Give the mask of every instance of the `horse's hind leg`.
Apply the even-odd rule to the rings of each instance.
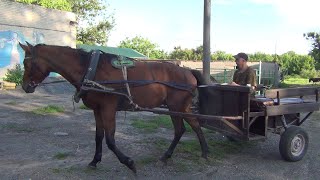
[[[167,159],[171,157],[175,148],[182,136],[185,131],[186,130],[184,125],[183,120],[181,117],[177,117],[171,116],[172,122],[174,126],[174,138],[169,148],[168,149],[163,155],[160,159],[162,162],[166,163]]]
[[[115,121],[116,105],[112,106],[108,106],[102,109],[101,114],[102,119],[105,132],[106,142],[109,149],[112,150],[122,164],[124,164],[135,173],[136,173],[136,169],[133,160],[122,153],[116,146],[114,137],[115,133]],[[111,101],[109,101],[107,102],[111,104]]]
[[[94,110],[94,114],[96,123],[96,134],[95,138],[96,144],[96,149],[95,154],[93,160],[89,163],[89,167],[91,167],[96,168],[96,164],[100,162],[101,162],[102,154],[102,143],[104,136],[104,132],[102,120],[100,116],[100,112],[98,110]]]
[[[204,136],[201,128],[199,123],[197,119],[193,118],[184,118],[188,124],[192,127],[193,131],[196,133],[200,143],[202,152],[202,156],[203,158],[207,158],[208,150],[208,146]]]

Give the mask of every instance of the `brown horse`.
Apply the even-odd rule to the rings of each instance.
[[[19,44],[25,51],[24,67],[25,69],[22,87],[26,93],[33,93],[38,85],[48,76],[50,72],[55,72],[61,75],[74,86],[79,91],[84,74],[86,74],[90,60],[90,53],[68,47],[45,45],[39,45],[33,46],[28,43],[25,45]],[[81,97],[85,105],[94,111],[96,126],[96,134],[95,138],[96,144],[96,151],[93,159],[89,164],[90,167],[96,167],[96,164],[101,161],[102,153],[102,143],[104,136],[109,149],[113,151],[120,161],[133,171],[136,172],[134,161],[125,155],[117,148],[114,137],[116,124],[115,117],[117,110],[124,110],[124,107],[119,106],[122,97],[114,94],[89,91]],[[151,83],[140,86],[130,86],[133,101],[141,107],[150,108],[158,107],[163,104],[167,106],[170,111],[187,112],[191,112],[192,93],[182,89],[178,89],[159,83]],[[193,92],[203,79],[199,71],[194,71],[183,68],[170,63],[148,62],[143,62],[135,61],[135,67],[127,69],[128,80],[147,80],[165,82],[170,82],[191,85]],[[203,133],[197,120],[196,119],[171,116],[172,122],[174,126],[174,138],[170,146],[160,159],[164,162],[171,157],[176,146],[185,131],[184,120],[189,124],[197,135],[202,149],[202,157],[207,158],[208,148]],[[123,75],[121,69],[117,69],[112,66],[110,60],[118,56],[112,54],[102,53],[98,62],[98,66],[94,80],[97,81],[106,81],[123,80]],[[108,85],[109,88],[115,85]]]

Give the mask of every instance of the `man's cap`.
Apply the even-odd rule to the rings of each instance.
[[[247,61],[248,61],[248,55],[245,53],[242,52],[238,53],[239,54],[232,56],[236,59],[238,59],[242,58]]]

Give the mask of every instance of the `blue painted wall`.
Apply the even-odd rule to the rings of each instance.
[[[14,68],[17,63],[22,64],[25,56],[25,53],[23,49],[19,46],[19,42],[23,43],[21,44],[26,44],[26,39],[29,43],[33,44],[37,44],[44,43],[44,35],[40,32],[34,31],[32,36],[33,40],[28,39],[21,33],[8,30],[10,31],[0,31],[0,68],[2,68],[9,69]],[[50,76],[59,76],[59,75],[55,73],[51,73]]]
[[[0,31],[0,68],[13,67],[18,63],[22,63],[24,58],[24,53],[23,49],[19,46],[19,42],[25,42],[25,38],[24,38],[23,34],[11,31]]]

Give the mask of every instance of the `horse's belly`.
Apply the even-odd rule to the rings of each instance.
[[[134,104],[135,103],[142,107],[146,107],[151,108],[157,107],[163,104],[165,99],[166,99],[167,95],[165,86],[160,84],[151,84],[149,85],[131,88],[131,92],[133,97]]]

